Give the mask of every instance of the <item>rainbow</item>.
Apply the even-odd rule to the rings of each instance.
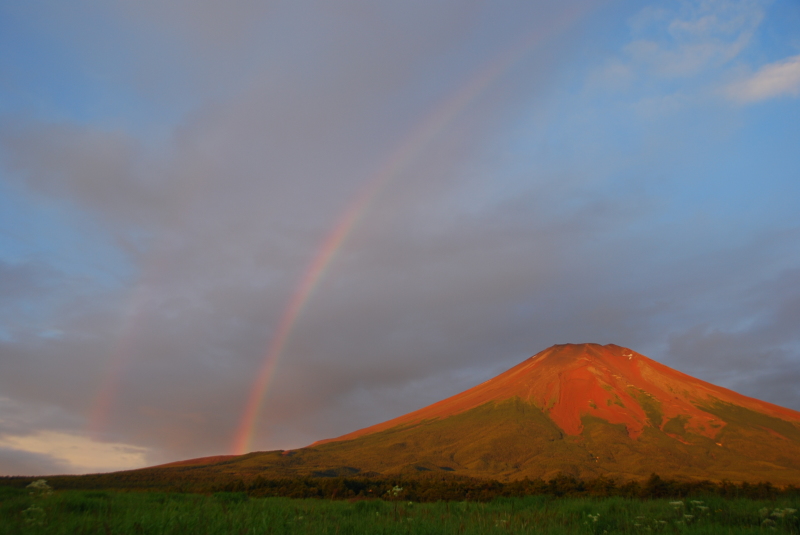
[[[426,145],[450,123],[466,106],[488,88],[490,84],[524,56],[534,47],[567,27],[589,9],[590,3],[586,2],[571,10],[566,11],[558,21],[543,32],[536,32],[526,36],[480,71],[430,115],[400,144],[387,161],[362,187],[325,239],[304,274],[284,311],[247,398],[246,405],[234,437],[232,449],[234,454],[240,455],[249,451],[262,403],[277,363],[288,341],[297,320],[327,268],[336,254],[371,204],[390,181],[417,156]]]
[[[133,290],[128,314],[122,323],[120,337],[108,362],[104,378],[91,406],[87,424],[87,429],[91,435],[96,436],[102,432],[106,425],[119,389],[126,362],[129,358],[133,344],[142,316],[144,305],[146,284],[140,281]]]

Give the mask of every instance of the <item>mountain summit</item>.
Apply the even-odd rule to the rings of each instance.
[[[800,412],[750,398],[671,369],[632,350],[615,345],[567,344],[550,347],[498,376],[461,393],[394,419],[294,451],[256,452],[215,464],[200,463],[196,468],[245,476],[285,477],[309,475],[320,476],[366,474],[391,476],[443,472],[506,480],[538,477],[549,479],[560,473],[585,478],[604,476],[626,479],[643,479],[654,473],[671,478],[743,481],[770,481],[777,484],[800,484]]]
[[[711,438],[717,437],[726,423],[718,416],[699,407],[711,404],[731,404],[772,417],[781,418],[791,422],[800,422],[800,413],[748,397],[697,379],[660,364],[630,349],[611,344],[605,345],[586,343],[555,345],[533,356],[507,371],[471,389],[406,415],[333,439],[318,441],[314,445],[351,439],[403,425],[415,424],[428,420],[447,418],[487,403],[518,399],[531,404],[542,411],[567,435],[578,436],[584,431],[583,418],[595,417],[612,424],[624,424],[629,438],[637,439],[647,426],[662,429],[677,417],[685,431]],[[679,440],[681,435],[668,432],[675,425],[667,427],[666,432]]]

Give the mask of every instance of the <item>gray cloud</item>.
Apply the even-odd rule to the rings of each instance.
[[[10,300],[24,297],[32,293],[37,293],[47,286],[48,274],[43,267],[28,263],[16,264],[0,261],[0,298],[4,304],[8,304]]]
[[[29,452],[6,448],[0,448],[0,473],[7,475],[35,476],[44,475],[69,474],[73,472],[68,463],[52,457],[48,455]]]
[[[100,11],[89,2],[81,7],[128,31],[115,39],[90,32],[69,16],[56,34],[91,66],[107,69],[109,84],[124,86],[157,117],[133,119],[124,104],[114,109],[120,118],[100,124],[81,118],[46,119],[22,112],[0,126],[1,175],[26,201],[55,203],[66,234],[94,229],[85,272],[72,274],[47,254],[14,263],[0,260],[0,309],[14,336],[0,339],[0,391],[24,410],[0,431],[23,435],[41,429],[93,433],[101,440],[153,448],[146,456],[151,463],[228,452],[255,375],[282,316],[305,271],[338,218],[376,173],[391,166],[394,175],[368,206],[323,275],[295,325],[265,399],[254,445],[260,448],[297,447],[407,412],[472,386],[554,343],[591,341],[626,345],[682,370],[799,409],[800,401],[787,378],[798,359],[795,233],[774,231],[720,242],[713,216],[680,205],[686,183],[673,153],[683,154],[689,165],[710,165],[712,127],[689,136],[666,120],[648,128],[643,143],[618,150],[603,129],[585,130],[581,108],[552,124],[562,103],[552,89],[566,74],[560,60],[574,57],[573,27],[535,47],[424,139],[416,133],[468,84],[528,35],[557,24],[572,4],[554,8],[510,2],[492,10],[475,3],[319,4],[140,2]],[[50,460],[6,451],[1,471],[62,470]],[[134,56],[125,68],[107,62],[125,55]],[[108,44],[109,58],[85,50]],[[402,146],[416,147],[392,160]]]
[[[754,397],[792,408],[800,407],[800,392],[797,385],[800,334],[795,327],[800,319],[800,273],[796,268],[780,272],[773,279],[746,289],[747,299],[743,300],[741,307],[728,321],[719,326],[713,326],[707,322],[695,325],[685,331],[673,334],[669,340],[669,356],[696,374],[701,374],[709,380]]]

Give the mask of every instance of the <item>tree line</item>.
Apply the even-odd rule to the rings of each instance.
[[[654,473],[645,481],[618,481],[612,478],[580,479],[567,475],[559,475],[549,480],[537,479],[526,479],[505,482],[452,475],[430,475],[423,477],[314,477],[268,478],[261,476],[221,480],[214,478],[192,478],[188,472],[176,471],[169,477],[145,470],[112,474],[98,474],[82,476],[53,476],[46,479],[55,490],[66,489],[183,492],[211,494],[224,493],[240,493],[255,497],[314,498],[336,500],[380,499],[422,502],[449,501],[490,501],[497,498],[542,495],[557,497],[622,497],[643,499],[660,498],[680,498],[705,495],[716,495],[728,498],[774,499],[780,496],[800,495],[800,487],[790,486],[781,488],[769,483],[690,481],[664,479]],[[0,486],[24,487],[37,478],[0,476]]]
[[[647,480],[620,482],[604,477],[584,480],[562,474],[547,481],[540,479],[526,479],[507,482],[483,479],[434,477],[409,479],[395,478],[384,479],[368,478],[300,478],[270,479],[259,477],[249,481],[237,480],[213,487],[212,492],[239,492],[255,497],[274,497],[341,499],[365,499],[374,498],[420,502],[449,501],[479,501],[484,502],[503,497],[518,497],[534,495],[547,495],[557,497],[610,497],[615,496],[644,499],[665,498],[680,498],[704,495],[717,495],[728,498],[772,499],[787,495],[800,495],[800,488],[792,486],[780,488],[768,482],[746,483],[669,480],[653,474]]]

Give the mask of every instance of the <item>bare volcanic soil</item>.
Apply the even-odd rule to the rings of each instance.
[[[183,469],[245,477],[344,476],[356,474],[382,476],[445,473],[504,480],[555,477],[558,473],[583,478],[608,477],[643,480],[653,472],[668,478],[743,481],[770,481],[777,484],[800,484],[800,413],[751,398],[697,379],[660,364],[632,350],[615,345],[567,344],[548,348],[506,372],[467,391],[398,418],[293,451],[257,452],[219,462],[182,463]]]

